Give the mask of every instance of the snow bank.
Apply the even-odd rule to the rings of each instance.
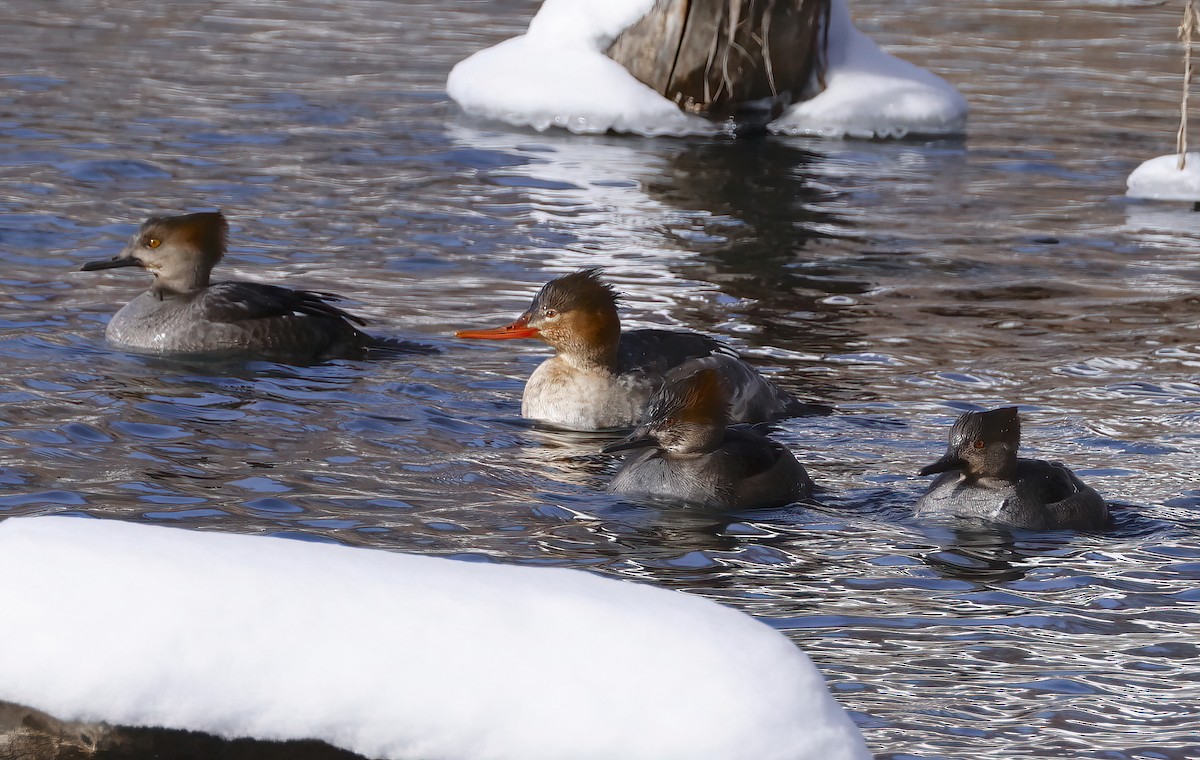
[[[886,53],[854,26],[845,0],[833,0],[831,9],[828,69],[826,75],[827,88],[812,99],[795,104],[768,128],[782,134],[832,137],[899,138],[910,134],[929,135],[953,135],[965,132],[968,108],[965,99],[953,86],[937,75]]]
[[[1178,166],[1179,154],[1174,154],[1156,157],[1143,163],[1130,174],[1127,180],[1127,196],[1135,198],[1181,201],[1200,201],[1200,153],[1188,152],[1184,169],[1180,170]]]
[[[227,737],[314,738],[371,757],[452,760],[529,760],[868,759],[861,737],[805,655],[783,636],[743,614],[699,598],[570,570],[481,564],[281,539],[201,532],[78,518],[9,518],[0,529],[0,697],[68,719],[200,730]]]
[[[639,20],[653,5],[654,0],[546,0],[528,28],[527,33],[478,52],[453,67],[447,82],[447,93],[469,113],[541,130],[554,126],[578,133],[629,132],[648,135],[708,133],[716,130],[709,121],[686,114],[602,53],[619,33]]]
[[[614,131],[648,135],[712,133],[714,124],[683,112],[602,53],[614,38],[650,10],[654,0],[546,0],[525,34],[476,53],[455,66],[448,77],[447,93],[469,113],[541,130],[555,126],[582,133]],[[967,103],[951,84],[931,73],[885,53],[853,26],[845,0],[833,0],[829,42],[828,89],[811,100],[794,106],[768,128],[779,133],[835,137],[896,137],[908,134],[961,134],[965,129]]]

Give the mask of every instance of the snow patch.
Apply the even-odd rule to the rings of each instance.
[[[66,719],[197,730],[231,738],[316,739],[371,757],[417,760],[693,760],[701,758],[772,760],[869,760],[862,738],[805,655],[783,635],[741,613],[697,597],[571,570],[482,564],[274,538],[191,531],[102,520],[43,517],[8,519],[0,530],[0,697]]]
[[[617,35],[643,17],[655,0],[547,0],[531,22],[527,33],[476,53],[453,67],[447,82],[447,93],[469,113],[539,130],[554,126],[578,133],[628,132],[649,135],[710,133],[716,130],[709,121],[686,114],[602,53]]]
[[[945,80],[930,72],[887,53],[854,26],[845,0],[834,0],[831,9],[828,69],[826,75],[827,88],[809,100],[794,104],[768,128],[777,133],[825,137],[900,138],[910,134],[933,136],[956,135],[965,132],[968,106],[961,94]]]
[[[1131,173],[1127,179],[1127,196],[1135,198],[1192,202],[1200,201],[1200,153],[1190,152],[1185,154],[1186,161],[1184,169],[1178,169],[1179,154],[1164,155],[1145,161]]]

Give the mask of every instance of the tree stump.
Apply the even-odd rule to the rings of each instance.
[[[659,0],[643,18],[618,36],[606,53],[634,76],[687,111],[716,120],[735,119],[767,108],[773,117],[789,105],[812,95],[814,82],[823,87],[827,27],[831,0]]]
[[[225,739],[205,733],[159,728],[111,726],[107,724],[63,721],[38,710],[0,700],[0,760],[161,760],[166,757],[175,760],[366,760],[361,756],[314,740],[273,741],[249,739]]]

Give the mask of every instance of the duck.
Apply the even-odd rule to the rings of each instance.
[[[151,217],[141,224],[122,251],[113,258],[84,263],[81,272],[128,267],[142,268],[154,276],[150,288],[120,309],[108,323],[105,335],[110,344],[134,351],[163,354],[247,354],[268,357],[304,357],[318,359],[361,356],[373,350],[426,352],[429,347],[403,341],[375,338],[359,330],[367,321],[334,305],[341,297],[333,294],[244,281],[211,282],[211,273],[227,251],[228,223],[222,211]]]
[[[1097,491],[1085,484],[1063,463],[1017,457],[1020,440],[1020,421],[1017,407],[1006,407],[985,411],[966,412],[957,419],[950,430],[948,450],[940,459],[919,471],[921,476],[939,475],[918,500],[915,515],[973,518],[1001,525],[1037,530],[1060,529],[1101,530],[1110,526],[1111,518],[1106,502]]]
[[[683,502],[716,509],[744,509],[778,507],[812,497],[814,485],[805,468],[786,447],[766,435],[770,424],[730,425],[727,378],[717,368],[706,368],[664,385],[651,401],[646,422],[622,440],[603,447],[604,454],[632,451],[606,488],[610,493]]]
[[[500,328],[459,330],[458,338],[487,340],[540,339],[555,349],[555,355],[541,363],[527,380],[522,397],[521,416],[570,430],[593,431],[631,428],[642,422],[650,400],[663,385],[711,368],[723,376],[730,390],[730,419],[734,422],[763,422],[796,416],[830,414],[831,406],[801,402],[765,378],[730,347],[713,338],[693,332],[656,329],[622,330],[618,310],[618,295],[612,286],[603,280],[601,269],[594,266],[553,279],[540,289],[529,308],[513,322]]]

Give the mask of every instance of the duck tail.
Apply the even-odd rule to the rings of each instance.
[[[787,418],[795,417],[818,416],[826,416],[836,412],[835,407],[826,404],[803,402],[793,398],[788,400],[784,407],[782,417]]]
[[[442,353],[442,349],[432,345],[419,342],[390,337],[383,337],[367,336],[367,341],[364,346],[366,357],[373,359],[383,359],[403,356],[420,355],[434,355]]]

